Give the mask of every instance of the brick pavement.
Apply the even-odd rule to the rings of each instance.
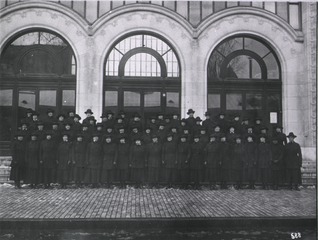
[[[219,190],[215,191],[207,190],[150,189],[105,189],[103,188],[95,189],[18,189],[0,187],[0,220],[9,219],[119,219],[170,219],[201,218],[230,218],[251,217],[268,218],[283,217],[316,218],[316,189],[304,189],[301,191],[294,191],[284,190],[276,191],[270,190],[266,191],[262,190]]]

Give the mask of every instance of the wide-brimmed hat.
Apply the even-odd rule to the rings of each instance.
[[[88,113],[93,114],[92,110],[90,109],[88,109],[83,113],[87,114]]]
[[[196,112],[192,109],[189,109],[187,112],[188,115],[192,113],[194,114]]]
[[[295,133],[291,132],[287,135],[287,137],[291,137],[296,138],[297,136],[293,134]]]

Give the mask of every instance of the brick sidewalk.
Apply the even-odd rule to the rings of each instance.
[[[215,218],[256,217],[264,218],[273,217],[289,217],[312,218],[316,218],[316,189],[304,189],[301,191],[295,191],[283,190],[279,191],[249,190],[219,190],[215,191],[205,190],[150,189],[50,189],[24,189],[0,188],[0,219],[121,219],[135,219],[148,218],[152,219],[183,218]]]

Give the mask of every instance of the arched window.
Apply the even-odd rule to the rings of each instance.
[[[282,118],[281,113],[281,75],[280,64],[276,55],[272,48],[264,41],[249,35],[239,35],[225,40],[220,43],[211,54],[208,64],[207,79],[208,77],[208,109],[214,115],[218,114],[220,111],[225,112],[229,115],[233,115],[238,113],[243,117],[247,117],[252,120],[260,116],[266,124],[281,123]]]
[[[1,125],[4,129],[0,129],[1,140],[6,140],[10,138],[11,130],[16,130],[19,122],[26,114],[26,109],[30,108],[38,112],[42,115],[46,114],[47,108],[51,108],[57,113],[65,112],[69,110],[75,110],[76,67],[76,63],[73,51],[69,44],[62,37],[55,33],[42,29],[34,29],[34,30],[20,33],[12,38],[6,45],[1,53],[0,64],[0,105]]]
[[[168,113],[180,111],[180,71],[178,59],[171,45],[166,41],[157,36],[146,33],[141,33],[134,35],[125,37],[115,43],[113,47],[107,56],[105,66],[104,89],[104,110],[111,110],[115,112],[122,110],[128,112],[138,112],[142,114],[149,115],[159,112],[164,112]]]

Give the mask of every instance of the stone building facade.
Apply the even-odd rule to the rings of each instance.
[[[159,57],[150,50],[142,53],[149,54],[158,61],[162,71],[161,56],[166,62],[168,75],[161,72],[155,80],[168,82],[162,88],[159,82],[156,89],[163,99],[169,91],[178,103],[170,106],[184,118],[189,107],[195,109],[195,115],[203,117],[206,110],[215,108],[219,111],[236,110],[244,112],[253,107],[248,102],[237,104],[238,98],[243,101],[247,99],[249,86],[253,89],[253,78],[260,79],[264,83],[258,89],[264,89],[265,95],[260,94],[260,99],[269,99],[268,91],[273,88],[278,94],[278,108],[272,111],[269,107],[260,114],[269,124],[281,123],[285,132],[294,132],[303,149],[305,159],[316,161],[316,79],[317,75],[316,52],[317,3],[311,2],[292,3],[282,2],[222,2],[200,1],[50,1],[20,1],[8,0],[0,2],[0,24],[1,28],[0,41],[2,55],[13,41],[24,35],[34,31],[45,32],[58,36],[69,45],[73,52],[74,60],[70,65],[76,65],[68,75],[52,74],[53,78],[62,83],[54,87],[59,91],[63,88],[63,78],[68,79],[71,83],[64,88],[74,90],[74,107],[77,113],[83,116],[86,109],[91,108],[98,118],[108,106],[106,89],[122,89],[114,95],[118,98],[111,107],[117,106],[120,102],[125,107],[125,100],[117,96],[125,97],[125,78],[117,87],[116,78],[108,77],[106,67],[112,51],[123,40],[136,35],[162,41],[168,46],[168,51],[172,52],[171,74],[169,75],[169,64],[164,52]],[[245,77],[247,89],[242,79],[236,82],[235,78],[240,78],[238,73],[224,85],[213,83],[209,86],[209,69],[216,67],[210,64],[212,53],[229,40],[238,41],[256,41],[264,45],[274,57],[276,65],[274,69],[277,83],[269,77],[269,69],[272,63],[255,59],[260,65],[260,70],[252,68],[253,54],[242,53],[250,64],[250,75]],[[17,107],[21,107],[18,98],[21,85],[27,89],[36,88],[39,83],[35,80],[41,78],[42,74],[23,72],[16,69],[9,73],[0,73],[0,89],[10,96],[0,98],[0,104],[9,107],[12,112],[12,122],[18,123]],[[149,88],[144,85],[147,78],[138,83],[144,92]],[[18,81],[24,77],[30,82],[25,86]],[[267,67],[268,75],[264,80],[263,69]],[[240,90],[235,92],[231,87],[231,82]],[[146,110],[146,96],[141,102]],[[169,109],[169,101],[166,101],[164,109]],[[2,60],[2,70],[8,68]],[[40,103],[35,103],[34,108],[40,108]],[[114,84],[108,86],[107,79]],[[35,100],[42,94],[37,92]],[[64,110],[62,102],[59,110]],[[169,86],[169,77],[173,83]],[[260,62],[266,63],[263,68]],[[15,85],[9,81],[16,81]],[[218,87],[216,92],[213,86]],[[239,95],[226,95],[230,93]],[[139,76],[135,71],[134,76]],[[266,100],[261,100],[266,105]]]

